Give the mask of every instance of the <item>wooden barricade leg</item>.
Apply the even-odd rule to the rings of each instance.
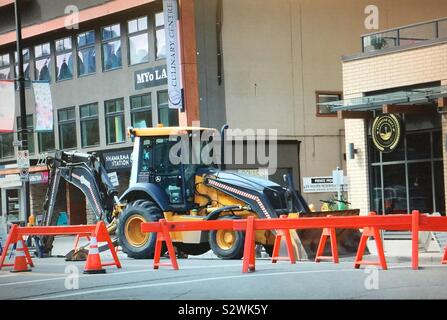
[[[98,222],[96,226],[94,235],[98,241],[99,242],[106,242],[112,255],[114,262],[101,264],[103,266],[109,266],[114,265],[118,268],[121,268],[121,264],[114,247],[104,222],[100,221],[101,222]]]
[[[243,268],[242,273],[246,273],[250,271],[255,271],[255,252],[254,229],[254,218],[253,216],[249,216],[247,220],[247,224],[245,236],[244,252],[243,263]]]
[[[365,227],[362,235],[356,257],[355,262],[355,268],[360,268],[361,265],[374,265],[381,266],[383,270],[387,270],[386,258],[385,258],[383,245],[382,240],[380,234],[380,230],[376,228]],[[366,247],[367,241],[372,235],[375,239],[376,245],[379,258],[379,261],[364,261],[362,260]],[[369,215],[374,215],[373,213]]]
[[[157,233],[156,245],[154,255],[154,269],[158,269],[161,266],[172,266],[174,270],[179,270],[178,264],[175,251],[169,231],[167,227],[166,219],[160,219],[161,232]],[[162,244],[163,240],[166,244],[171,263],[170,264],[164,263],[160,263]]]
[[[277,235],[276,233],[274,247],[272,257],[272,263],[276,263],[279,260],[290,260],[291,264],[295,264],[296,260],[294,250],[290,233],[290,230],[286,229],[287,230],[277,230]],[[286,246],[288,255],[287,257],[283,257],[279,256],[279,253],[281,244],[282,236],[284,236],[286,240]],[[286,215],[281,215],[282,220],[283,219],[287,219],[289,217]]]
[[[442,261],[442,264],[447,264],[447,245],[444,250],[445,250],[444,253]]]
[[[412,213],[412,269],[414,270],[418,270],[419,268],[419,224],[420,212],[416,210],[415,209]]]
[[[17,242],[17,225],[12,225],[12,226],[8,235],[7,238],[5,245],[3,249],[3,252],[0,259],[0,269],[5,266],[13,266],[13,264],[5,264],[6,257],[10,246]]]
[[[318,264],[321,260],[330,259],[335,263],[339,263],[338,249],[337,245],[336,232],[335,228],[324,228],[322,234],[318,248],[315,260]],[[329,237],[330,237],[332,256],[324,256],[324,251],[328,236]]]

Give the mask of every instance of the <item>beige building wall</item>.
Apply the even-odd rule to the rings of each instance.
[[[345,97],[350,98],[362,96],[366,92],[439,81],[443,84],[447,84],[447,42],[439,44],[439,43],[417,48],[409,49],[387,54],[343,62],[343,81]],[[349,181],[349,191],[350,199],[354,206],[362,208],[362,214],[367,214],[369,206],[368,170],[367,127],[368,123],[363,120],[345,120],[346,138],[346,144],[354,143],[359,152],[353,160],[347,160],[347,166]],[[443,114],[444,163],[447,163],[447,154],[445,136],[447,132],[447,120]],[[447,166],[444,164],[444,178],[447,183]]]
[[[443,12],[447,12],[447,0],[430,0],[422,2],[415,0],[382,0],[378,1],[360,0],[223,0],[223,31],[222,35],[227,123],[234,128],[277,128],[281,139],[302,140],[300,159],[301,177],[331,175],[332,170],[339,165],[345,168],[346,162],[342,159],[345,152],[344,122],[335,118],[316,117],[316,102],[315,91],[343,91],[341,55],[360,52],[361,48],[360,35],[371,32],[364,27],[365,7],[371,4],[378,5],[380,28],[384,29],[441,17]],[[320,205],[318,200],[328,196],[319,194],[305,194],[307,201]]]

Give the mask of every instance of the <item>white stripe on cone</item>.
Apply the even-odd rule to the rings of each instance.
[[[99,254],[98,245],[96,238],[97,237],[92,237],[90,243],[90,249],[89,254]]]
[[[23,246],[22,241],[18,241],[17,243],[16,252],[16,257],[21,257],[25,256]]]

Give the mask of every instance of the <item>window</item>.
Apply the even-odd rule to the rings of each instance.
[[[107,140],[107,144],[120,143],[125,141],[124,116],[124,99],[120,99],[105,101],[106,130]]]
[[[33,115],[26,115],[26,120],[28,132],[27,138],[28,142],[28,149],[30,154],[34,154],[35,152],[34,139],[33,120]],[[21,124],[21,117],[17,117],[17,128],[19,132],[22,129]],[[19,135],[19,140],[23,140],[20,137]]]
[[[76,130],[76,125],[75,106],[70,108],[62,109],[58,111],[59,131],[59,139],[60,149],[69,149],[77,147]]]
[[[56,77],[57,81],[72,79],[73,77],[73,60],[72,45],[72,41],[71,37],[68,37],[55,41],[56,59]]]
[[[30,50],[28,49],[22,49],[23,63],[24,77],[29,80],[30,78],[30,62],[31,58],[30,57]],[[15,62],[15,74],[17,78],[18,76],[18,58],[17,51],[14,52]],[[29,83],[25,85],[29,86]]]
[[[3,133],[5,134],[0,134],[0,157],[3,158],[10,157],[14,156],[14,149],[13,144],[14,138],[13,133]]]
[[[130,65],[132,65],[147,62],[149,61],[149,54],[148,31],[147,33],[148,25],[148,21],[147,17],[142,17],[134,20],[128,21],[128,29],[129,61]]]
[[[34,50],[35,56],[35,79],[40,80],[51,81],[51,63],[50,46],[50,42],[41,45],[35,46]]]
[[[165,59],[166,57],[166,41],[165,37],[164,20],[164,16],[163,12],[158,12],[160,13],[155,14],[155,18],[156,46],[156,59]]]
[[[12,79],[13,77],[11,73],[10,61],[10,57],[9,54],[3,54],[5,55],[0,55],[0,80]]]
[[[89,31],[80,34],[77,36],[78,54],[78,76],[82,76],[95,73],[96,71],[96,60],[95,37],[95,31]]]
[[[121,48],[121,43],[120,36],[121,36],[119,23],[111,26],[105,27],[102,30],[102,48],[103,70],[105,71],[114,69],[122,67]]]
[[[96,103],[80,106],[80,114],[81,136],[81,141],[82,147],[96,146],[100,144],[99,130],[98,117],[98,105]]]
[[[331,112],[328,107],[319,105],[319,103],[325,103],[329,102],[342,100],[342,93],[340,92],[327,92],[317,91],[316,94],[316,100],[317,104],[316,109],[316,113],[317,117],[335,117],[338,115],[334,112]]]
[[[369,136],[369,153],[374,155],[370,157],[370,163],[371,204],[371,209],[381,214],[390,214],[409,213],[413,210],[418,210],[426,213],[439,212],[445,216],[444,190],[442,157],[439,152],[440,147],[439,142],[442,138],[441,130],[436,128],[413,131],[408,130],[414,123],[420,124],[424,122],[423,116],[410,120],[410,116],[404,115],[405,124],[407,131],[403,137],[397,149],[390,153],[377,153]]]
[[[54,132],[52,131],[50,132],[38,132],[38,144],[39,152],[46,152],[55,150],[55,145]]]
[[[152,114],[152,110],[151,95],[149,94],[142,95],[130,97],[131,112],[132,120],[132,126],[135,128],[139,128],[152,127],[153,121]]]
[[[158,108],[159,122],[165,126],[178,126],[179,122],[178,115],[178,110],[176,109],[170,109],[169,107],[168,96],[168,91],[161,91],[157,93]]]

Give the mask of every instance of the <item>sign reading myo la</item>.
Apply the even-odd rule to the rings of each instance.
[[[134,79],[135,85],[135,90],[138,90],[167,84],[167,69],[166,65],[135,71]]]
[[[303,177],[303,193],[322,193],[337,192],[337,185],[333,183],[333,177]],[[347,190],[347,177],[344,177],[343,181],[342,190]]]

